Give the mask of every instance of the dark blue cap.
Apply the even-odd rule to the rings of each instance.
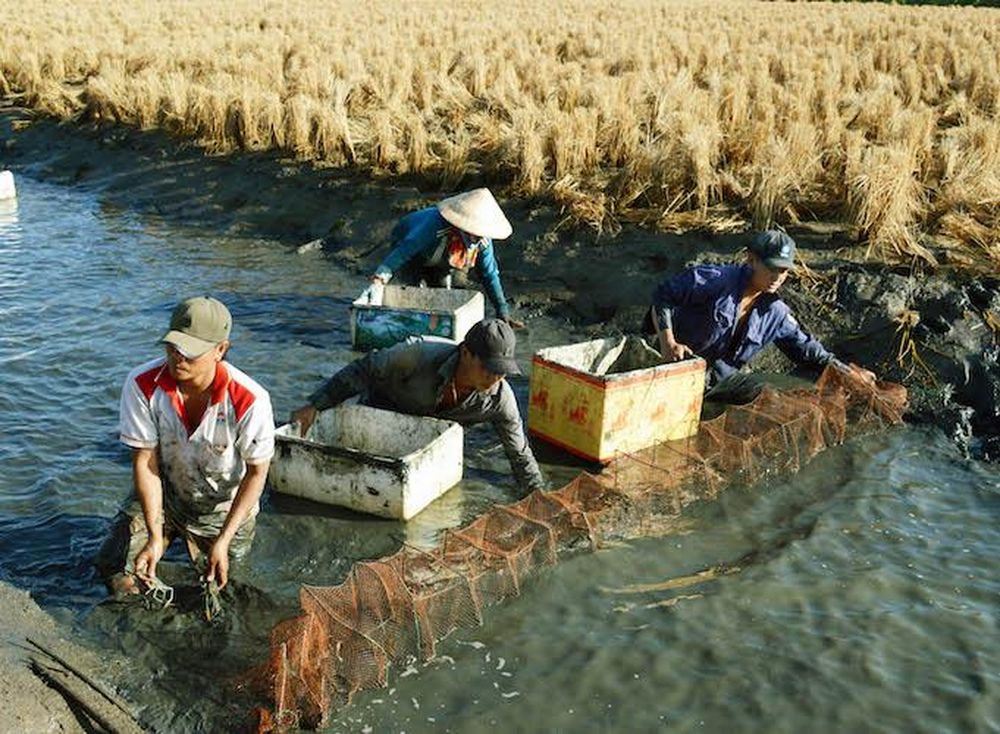
[[[789,269],[793,267],[796,248],[796,243],[790,236],[780,230],[767,230],[755,234],[751,240],[748,250],[758,257],[768,268],[777,269]]]

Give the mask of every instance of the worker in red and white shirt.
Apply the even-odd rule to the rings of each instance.
[[[231,315],[226,307],[214,298],[198,297],[183,301],[173,311],[168,332],[161,338],[167,355],[135,368],[126,379],[120,403],[120,440],[131,448],[135,501],[121,513],[97,561],[113,592],[134,592],[156,584],[156,566],[174,537],[183,537],[193,562],[204,572],[205,582],[213,582],[221,589],[228,581],[230,558],[240,559],[249,551],[269,464],[274,451],[274,423],[270,397],[264,388],[224,359],[230,344]]]

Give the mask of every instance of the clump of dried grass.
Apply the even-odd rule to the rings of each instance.
[[[392,0],[365,3],[271,4],[240,0],[200,3],[82,0],[71,5],[27,1],[1,4],[0,91],[58,118],[112,121],[195,139],[212,151],[278,150],[301,159],[392,174],[417,173],[445,187],[460,187],[472,177],[508,186],[513,194],[552,197],[572,220],[611,232],[626,218],[671,229],[759,227],[811,219],[847,219],[862,233],[874,257],[932,261],[924,236],[936,233],[964,243],[974,258],[997,259],[1000,203],[1000,12],[984,9],[869,5],[627,0],[611,5],[593,0],[560,3],[519,0],[462,7],[418,0],[403,7]]]

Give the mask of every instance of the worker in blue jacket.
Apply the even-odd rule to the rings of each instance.
[[[757,233],[751,239],[745,264],[695,266],[661,283],[656,289],[647,326],[651,325],[658,336],[661,353],[666,360],[673,361],[697,355],[708,361],[706,400],[742,405],[754,399],[765,385],[761,379],[741,371],[759,351],[772,342],[788,357],[799,364],[821,367],[832,364],[842,369],[855,371],[867,380],[874,381],[874,374],[866,370],[847,366],[800,326],[788,307],[777,294],[794,264],[796,244],[785,232],[770,230]]]
[[[394,277],[404,285],[424,285],[440,287],[465,286],[468,281],[468,273],[473,268],[499,318],[517,329],[525,325],[511,316],[501,282],[493,241],[505,239],[512,233],[512,227],[490,191],[484,187],[450,197],[433,206],[413,212],[401,218],[392,233],[393,249],[377,268],[372,278],[374,287],[386,284]]]

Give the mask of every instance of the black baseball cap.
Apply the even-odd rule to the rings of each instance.
[[[522,374],[514,358],[516,338],[512,328],[507,322],[499,319],[487,319],[474,324],[465,335],[464,344],[469,351],[483,362],[484,367],[494,374],[506,375],[511,374]]]
[[[779,230],[769,230],[756,233],[751,240],[748,250],[757,256],[767,268],[778,269],[789,269],[793,267],[796,247],[795,241],[787,234]]]

